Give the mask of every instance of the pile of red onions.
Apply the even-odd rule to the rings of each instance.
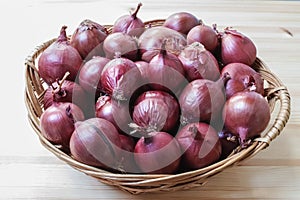
[[[141,2],[132,14],[119,16],[110,30],[91,20],[83,20],[69,39],[66,33],[66,26],[61,27],[61,32],[57,40],[44,51],[39,58],[38,67],[40,76],[48,87],[44,94],[43,107],[44,111],[40,119],[41,134],[50,142],[57,146],[81,163],[114,172],[156,174],[173,174],[206,167],[227,157],[239,150],[245,148],[253,142],[254,138],[259,137],[270,121],[270,109],[267,100],[264,96],[264,79],[253,67],[256,57],[256,48],[252,40],[242,33],[232,29],[217,30],[216,25],[211,26],[202,22],[197,16],[187,12],[179,12],[172,14],[158,27],[155,23],[146,25],[137,15],[142,5]]]

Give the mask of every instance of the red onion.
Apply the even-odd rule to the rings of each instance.
[[[234,150],[235,149],[240,145],[239,142],[238,137],[237,137],[229,132],[225,130],[221,130],[223,131],[218,132],[219,138],[221,142],[222,149],[222,153],[220,159],[223,159],[229,156]]]
[[[255,45],[250,38],[249,38],[243,34],[235,30],[231,30],[227,28],[228,29],[225,29],[224,33],[221,38],[221,58],[224,65],[231,63],[239,62],[251,66],[254,62],[256,58],[256,53],[257,53]]]
[[[82,121],[85,119],[82,111],[79,107],[74,104],[70,103],[54,103],[43,112],[40,119],[40,123],[41,133],[46,139],[55,144],[62,145],[64,147],[68,147],[70,138],[75,128],[74,123],[78,121]]]
[[[102,72],[101,75],[100,79],[103,90],[109,95],[111,95],[114,99],[119,100],[129,100],[130,97],[136,89],[140,86],[141,74],[139,70],[134,62],[128,59],[124,58],[115,58],[106,64],[105,67]]]
[[[241,144],[245,146],[248,140],[258,136],[260,136],[260,134],[267,126],[270,119],[270,109],[267,100],[261,95],[253,91],[245,91],[237,93],[227,100],[223,110],[223,116],[225,124],[226,130],[230,131],[231,133],[239,136]]]
[[[224,85],[229,78],[228,74],[224,74],[218,81],[214,82],[209,80],[203,79],[198,79],[191,82],[186,86],[180,96],[179,101],[180,106],[181,110],[181,123],[184,125],[188,123],[195,122],[203,121],[208,122],[217,118],[221,113],[224,103],[225,105],[225,100]]]
[[[178,57],[173,54],[168,52],[165,48],[165,42],[164,42],[158,55],[154,56],[151,60],[149,64],[148,73],[149,82],[154,89],[159,90],[165,90],[175,92],[183,83],[186,80],[184,76],[184,71],[183,66],[181,62],[178,58]]]
[[[117,165],[120,158],[119,151],[120,153],[121,144],[119,134],[117,130],[112,123],[104,119],[98,118],[92,118],[82,122],[78,122],[74,125],[76,126],[75,131],[74,131],[70,140],[70,150],[73,157],[77,160],[85,164],[103,168],[108,169],[115,169],[118,167]]]
[[[69,44],[66,34],[66,30],[67,26],[63,26],[61,29],[60,35],[55,42],[51,44],[48,48],[43,51],[38,61],[38,66],[39,74],[44,81],[50,85],[52,83],[58,80],[62,79],[66,72],[70,72],[70,75],[68,76],[68,80],[74,81],[80,68],[82,64],[82,60],[80,55],[76,49]]]
[[[143,33],[145,26],[145,25],[141,19],[137,17],[137,14],[140,9],[140,8],[142,5],[142,3],[139,3],[135,11],[130,15],[124,15],[118,18],[114,24],[112,29],[112,33],[119,32],[121,32],[129,34],[129,35],[138,37]]]
[[[129,105],[125,103],[121,102],[118,102],[114,100],[109,96],[100,96],[97,101],[96,103],[95,114],[96,117],[105,119],[109,121],[114,124],[117,129],[121,132],[129,134],[130,130],[128,124],[132,122],[131,117],[129,111]]]
[[[182,161],[186,170],[202,168],[214,163],[220,158],[222,149],[220,141],[217,133],[214,128],[209,125],[205,123],[191,123],[185,126],[180,130],[176,136],[176,138],[183,152]]]
[[[187,35],[187,43],[190,44],[194,43],[195,42],[199,42],[204,45],[205,48],[209,51],[213,53],[216,49],[219,43],[218,40],[218,35],[216,30],[209,26],[202,23],[203,24],[198,25],[191,29]]]
[[[103,42],[107,36],[108,32],[107,32],[106,28],[95,22],[88,19],[82,21],[71,37],[71,45],[78,50],[83,60],[84,59],[88,60],[90,59],[94,56],[102,56],[104,55],[103,48]]]
[[[135,147],[134,153],[134,157],[137,164],[144,173],[155,174],[169,174],[174,173],[178,170],[180,162],[181,156],[181,151],[178,143],[175,138],[169,134],[165,132],[152,132],[150,137],[144,137],[140,138]]]
[[[186,76],[189,81],[192,81],[196,79],[208,79],[214,81],[216,81],[220,76],[220,72],[217,60],[216,59],[210,52],[206,50],[202,44],[198,42],[195,42],[185,47],[185,49],[180,53],[178,57],[181,62],[182,62],[184,70],[185,70]]]
[[[178,55],[181,51],[186,45],[186,40],[184,36],[178,32],[169,28],[161,26],[157,26],[159,27],[153,27],[146,30],[144,32],[139,38],[138,43],[142,56],[142,60],[149,62],[156,55],[160,52],[162,45],[162,43],[166,41],[165,49],[169,52]]]
[[[79,83],[82,87],[84,89],[91,94],[95,94],[99,95],[102,90],[101,87],[100,76],[104,67],[110,60],[106,58],[97,56],[95,57],[94,57],[90,60],[84,64],[80,70],[79,75]]]
[[[187,34],[191,29],[199,24],[199,22],[198,18],[193,15],[193,14],[185,12],[179,12],[171,15],[166,19],[163,25],[164,26],[179,32],[183,34]]]
[[[104,41],[103,46],[104,51],[107,58],[112,59],[117,56],[115,54],[119,54],[123,57],[125,57],[131,60],[137,60],[138,56],[138,48],[136,39],[125,33],[118,32],[108,35],[107,37]]]
[[[159,131],[171,131],[175,128],[178,123],[180,109],[179,111],[179,105],[175,98],[169,94],[165,92],[161,91],[149,91],[144,93],[136,100],[132,116],[134,121],[138,127],[136,127],[138,131],[150,132]]]
[[[228,100],[232,95],[233,95],[238,92],[244,91],[250,87],[255,86],[255,91],[261,94],[262,95],[264,95],[264,83],[262,78],[261,75],[249,66],[241,63],[232,63],[227,65],[223,68],[221,72],[222,74],[227,73],[230,75],[231,79],[227,81],[225,88],[226,90],[226,96]]]

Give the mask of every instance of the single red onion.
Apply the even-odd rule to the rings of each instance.
[[[109,121],[114,124],[117,129],[121,132],[128,134],[130,133],[130,129],[128,125],[128,124],[132,122],[132,121],[129,110],[129,105],[125,103],[116,101],[114,100],[109,96],[100,96],[97,101],[95,107],[95,115],[96,117],[105,119]]]
[[[227,81],[225,88],[226,90],[226,95],[227,99],[228,99],[236,93],[239,92],[246,90],[253,86],[255,86],[255,91],[262,95],[264,95],[264,83],[262,78],[261,75],[249,66],[242,63],[231,63],[227,65],[222,69],[221,74],[227,73],[230,75],[231,79]]]
[[[129,35],[125,33],[121,32],[114,32],[116,33],[112,33],[109,35],[107,37],[104,41],[103,46],[104,51],[107,58],[112,59],[117,56],[115,54],[119,54],[123,57],[125,57],[131,60],[137,60],[138,58],[138,48],[136,39]]]
[[[226,100],[224,89],[224,85],[229,78],[230,78],[228,74],[224,74],[218,81],[214,82],[209,80],[203,79],[198,79],[191,82],[186,86],[180,96],[179,101],[180,106],[181,110],[181,124],[185,125],[192,122],[200,122],[198,121],[210,122],[218,117],[222,112],[223,106]]]
[[[269,122],[270,118],[270,109],[267,100],[261,95],[256,92],[252,91],[242,91],[244,92],[239,92],[233,95],[231,98],[227,100],[223,110],[223,116],[225,124],[225,128],[233,134],[239,136],[241,145],[246,147],[248,140],[249,140],[254,138],[260,136],[261,132],[266,128]]]
[[[181,150],[175,138],[169,134],[165,132],[152,132],[150,137],[141,137],[138,141],[135,147],[134,153],[134,157],[136,162],[139,167],[144,173],[151,174],[171,174],[176,172],[179,168],[180,161],[181,157]]]
[[[91,20],[87,19],[83,21],[82,21],[73,34],[71,38],[71,45],[78,50],[83,60],[84,59],[88,60],[90,59],[94,56],[102,56],[104,55],[103,48],[103,42],[107,36],[109,34],[108,33],[105,27]]]
[[[69,72],[68,80],[74,81],[79,71],[82,64],[82,60],[80,55],[75,48],[71,46],[66,35],[66,30],[67,26],[63,26],[61,29],[60,34],[56,41],[43,51],[38,61],[38,66],[39,74],[44,81],[50,85],[50,84],[62,79],[66,72]]]
[[[179,105],[175,98],[169,94],[165,92],[161,91],[148,91],[139,96],[134,105],[135,105],[133,111],[132,117],[135,124],[130,126],[139,131],[145,132],[164,131],[172,131],[177,127],[178,123],[180,110],[179,109]]]
[[[100,79],[102,87],[105,92],[112,97],[117,100],[129,100],[131,96],[136,89],[141,86],[140,84],[141,78],[141,74],[138,68],[134,62],[126,58],[115,58],[107,63],[104,68],[101,74]]]
[[[82,87],[86,91],[91,94],[95,94],[99,95],[102,90],[101,87],[100,76],[104,67],[110,60],[106,58],[98,56],[94,57],[85,63],[80,70],[79,75],[79,83]]]
[[[166,19],[163,25],[164,26],[186,35],[192,28],[198,25],[199,25],[199,21],[197,17],[190,13],[184,12],[179,12],[171,15]]]
[[[176,138],[183,152],[182,161],[184,165],[185,170],[198,169],[208,166],[216,162],[220,158],[222,150],[221,144],[217,133],[214,128],[207,124],[200,122],[195,123],[191,123],[185,126],[180,130],[176,136]]]
[[[179,54],[178,58],[182,62],[185,73],[188,80],[191,81],[198,79],[206,79],[210,80],[215,81],[220,78],[220,72],[218,62],[212,53],[211,53],[207,50],[205,48],[202,44],[198,42],[195,42],[185,47],[183,51]]]
[[[148,73],[149,83],[153,89],[171,91],[175,93],[181,86],[186,79],[185,79],[183,66],[181,62],[178,58],[178,57],[173,54],[168,52],[165,48],[166,40],[162,45],[160,52],[155,56],[152,58],[149,64]]]
[[[112,123],[104,119],[98,118],[91,118],[82,122],[77,122],[75,125],[75,130],[72,135],[70,141],[70,147],[71,155],[77,160],[85,164],[111,170],[112,169],[118,169],[118,162],[120,159],[120,152],[121,144],[119,134],[117,130]]]
[[[129,34],[129,35],[138,37],[142,34],[145,29],[145,25],[141,19],[137,17],[137,14],[140,9],[142,5],[142,3],[139,3],[135,11],[130,15],[124,15],[118,18],[114,24],[112,28],[112,33],[119,32],[121,32]]]
[[[186,45],[186,39],[183,35],[176,31],[166,27],[160,26],[156,27],[152,27],[144,31],[142,35],[139,37],[138,44],[141,53],[142,59],[143,60],[149,62],[156,55],[161,51],[162,43],[166,41],[165,48],[167,51],[173,54],[178,55],[181,51]]]
[[[58,144],[68,148],[69,146],[69,141],[72,134],[75,128],[74,123],[81,121],[85,119],[84,115],[82,111],[79,107],[74,104],[66,102],[64,103],[55,103],[48,107],[42,114],[40,120],[40,125],[41,133],[46,139],[55,144]]]
[[[190,44],[195,43],[193,42],[198,42],[204,45],[205,48],[212,53],[214,53],[217,48],[219,44],[218,40],[218,36],[217,31],[213,28],[209,26],[202,23],[201,25],[196,26],[189,31],[187,35],[187,43]]]
[[[233,30],[226,28],[228,29],[225,29],[223,34],[221,38],[221,58],[224,65],[226,65],[230,63],[237,63],[235,62],[243,63],[250,66],[253,64],[256,58],[257,51],[255,45],[251,39],[243,34],[235,30]]]

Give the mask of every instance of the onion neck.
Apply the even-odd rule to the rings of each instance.
[[[166,45],[167,43],[167,39],[165,39],[162,43],[160,51],[160,53],[163,57],[167,55]]]
[[[216,82],[217,87],[221,88],[225,88],[224,87],[229,79],[231,79],[231,77],[229,73],[227,72],[225,72],[220,79],[219,78]]]
[[[238,131],[239,137],[241,146],[244,147],[248,146],[247,145],[247,139],[249,138],[247,138],[249,131],[249,129],[248,128],[240,127],[239,126]]]
[[[148,137],[143,137],[144,141],[144,144],[148,145],[152,143],[153,141],[153,137],[151,136],[146,136]]]
[[[244,80],[244,84],[247,92],[248,91],[256,91],[257,89],[257,88],[254,77],[251,75],[247,76]]]
[[[76,121],[72,113],[72,110],[70,104],[66,109],[66,115],[67,115],[70,120],[71,118],[71,120],[74,124]]]
[[[132,15],[131,15],[133,19],[136,19],[137,18],[137,14],[139,11],[142,5],[142,3],[139,3],[136,9]]]
[[[202,135],[199,131],[196,125],[192,125],[194,126],[189,127],[188,131],[192,133],[192,137],[196,140],[202,140],[203,139]]]
[[[59,42],[63,42],[68,40],[66,33],[66,30],[67,26],[62,26],[61,31],[60,29],[60,34],[57,40]]]
[[[53,90],[52,92],[56,100],[58,98],[65,97],[67,95],[65,90],[62,89],[62,86],[65,81],[70,74],[70,72],[66,72],[64,76],[61,81],[57,81],[58,86],[56,89],[52,84],[51,86]]]
[[[231,27],[227,27],[226,29],[225,27],[224,33],[226,34],[230,34],[234,36],[236,36],[240,38],[244,38],[244,36],[236,30],[233,30],[229,28]]]

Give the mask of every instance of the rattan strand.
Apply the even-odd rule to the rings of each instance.
[[[256,60],[253,66],[262,76],[268,85],[265,89],[271,110],[274,111],[275,106],[279,106],[278,113],[271,113],[276,116],[274,120],[270,122],[270,128],[261,137],[256,139],[246,148],[238,152],[232,154],[225,159],[209,166],[201,169],[183,173],[171,175],[159,174],[155,175],[137,174],[131,174],[113,173],[94,167],[83,164],[75,160],[69,155],[63,152],[59,147],[54,145],[42,136],[40,130],[40,123],[39,119],[43,111],[42,97],[46,89],[43,80],[39,77],[38,70],[36,63],[39,55],[51,44],[56,40],[52,39],[38,46],[27,58],[25,62],[26,72],[25,76],[26,80],[25,101],[28,113],[28,118],[33,129],[37,134],[43,146],[63,161],[79,171],[95,178],[104,183],[115,186],[125,191],[135,194],[150,192],[155,192],[183,190],[201,186],[207,182],[210,177],[223,171],[227,168],[239,164],[244,160],[251,158],[265,148],[269,146],[274,139],[281,133],[289,118],[290,114],[290,96],[286,87],[275,74],[273,74],[267,66],[258,58]],[[160,26],[165,20],[154,20],[146,22],[147,27]],[[111,31],[111,26],[107,25],[108,31]]]

